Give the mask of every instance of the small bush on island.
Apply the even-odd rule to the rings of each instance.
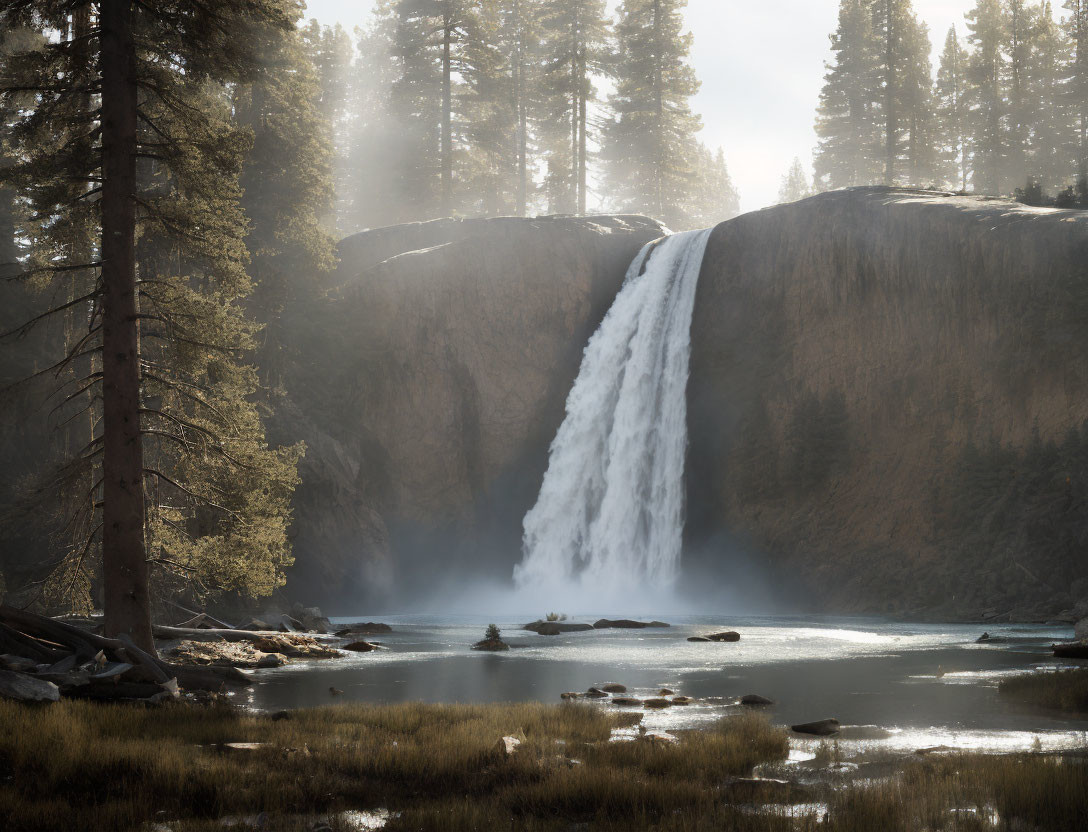
[[[488,625],[485,631],[485,636],[484,640],[487,641],[496,642],[501,640],[501,631],[494,622]]]
[[[1050,672],[1040,672],[1018,676],[1002,681],[999,686],[999,692],[1024,704],[1045,708],[1078,713],[1088,713],[1088,667]]]

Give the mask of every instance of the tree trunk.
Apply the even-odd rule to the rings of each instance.
[[[588,82],[585,58],[585,48],[583,44],[579,65],[582,84],[579,99],[578,124],[578,194],[577,213],[584,216],[587,211],[587,117]]]
[[[653,174],[654,180],[654,217],[661,220],[664,216],[664,199],[662,183],[663,166],[669,162],[665,158],[663,88],[663,57],[662,38],[660,32],[660,0],[654,0],[653,11],[654,46],[654,66],[653,89],[655,108],[656,149]]]
[[[452,72],[451,59],[452,17],[447,2],[447,7],[443,17],[443,60],[442,102],[441,171],[441,214],[448,217],[452,212],[453,173],[452,154],[452,87],[451,76]]]
[[[571,162],[570,181],[571,199],[570,203],[572,212],[577,212],[578,198],[579,145],[578,138],[578,129],[580,108],[579,103],[581,98],[578,71],[578,48],[580,34],[576,7],[571,19],[571,52],[570,56],[571,74],[571,110],[570,114],[571,140]]]
[[[145,547],[145,506],[140,418],[140,379],[135,258],[135,215],[137,110],[136,56],[133,38],[134,16],[132,0],[102,0],[100,8],[102,101],[102,208],[103,360],[103,564],[105,631],[108,637],[127,633],[140,648],[154,653]]]

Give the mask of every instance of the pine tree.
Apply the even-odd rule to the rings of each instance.
[[[1029,76],[1033,59],[1033,32],[1035,20],[1025,0],[1006,0],[1005,14],[1006,60],[1006,78],[1003,85],[1005,90],[1005,163],[1001,179],[1010,185],[1023,184],[1028,174],[1028,147],[1036,110],[1031,99]]]
[[[969,59],[967,73],[971,106],[969,129],[972,160],[971,184],[976,192],[998,194],[1003,192],[1006,184],[1003,174],[1006,167],[1007,150],[1004,126],[1007,102],[1005,97],[1004,82],[1008,74],[1004,48],[1006,41],[1006,29],[1001,0],[977,0],[975,8],[967,13],[968,40],[974,47]]]
[[[795,158],[786,174],[783,176],[778,194],[778,203],[791,203],[806,198],[812,194],[804,168],[800,159]]]
[[[872,27],[877,77],[879,81],[879,97],[875,103],[879,106],[883,153],[883,180],[886,185],[896,184],[898,177],[897,164],[900,154],[900,141],[903,128],[903,114],[901,108],[907,63],[905,52],[907,29],[911,21],[910,0],[872,0]]]
[[[954,25],[948,33],[938,69],[936,85],[936,140],[938,148],[939,175],[942,181],[959,190],[967,190],[969,166],[967,140],[967,129],[968,107],[966,97],[966,58]]]
[[[1070,12],[1065,21],[1066,32],[1072,50],[1064,80],[1065,104],[1068,109],[1071,135],[1069,151],[1072,162],[1073,172],[1082,177],[1088,176],[1088,0],[1065,0],[1063,8]]]
[[[873,35],[871,9],[867,0],[841,0],[837,30],[831,37],[834,62],[828,65],[817,114],[816,130],[819,140],[814,163],[815,177],[822,188],[832,189],[873,183],[881,178],[879,155],[881,132],[878,122],[879,112],[874,102],[879,81]]]
[[[507,41],[506,18],[503,0],[479,0],[471,12],[470,33],[465,45],[465,58],[463,67],[465,124],[464,138],[466,143],[463,210],[472,215],[494,215],[515,213],[519,199],[521,151],[519,129],[520,107],[515,75],[517,43]],[[516,30],[508,33],[516,38]]]
[[[353,74],[354,46],[348,33],[338,24],[332,27],[322,26],[314,19],[299,31],[301,47],[312,68],[307,72],[315,76],[309,90],[316,97],[305,104],[308,110],[314,107],[326,126],[332,150],[332,163],[334,182],[339,183],[333,204],[327,207],[321,219],[329,231],[339,236],[346,236],[352,196],[346,186],[351,177],[349,163],[353,116],[357,109],[354,90],[358,76]]]
[[[540,107],[537,113],[537,129],[546,165],[545,188],[549,213],[585,213],[588,202],[589,148],[593,126],[588,117],[589,107],[597,100],[593,76],[605,70],[609,61],[608,34],[604,0],[541,0],[539,15],[540,47]]]
[[[92,262],[52,257],[56,236],[42,235],[48,258],[31,257],[27,276],[91,275],[92,291],[42,314],[44,320],[71,307],[86,309],[82,334],[49,371],[82,368],[75,385],[61,390],[61,416],[93,390],[96,434],[56,477],[55,490],[84,492],[77,511],[100,518],[62,567],[74,579],[86,573],[89,554],[97,547],[101,557],[106,635],[126,634],[151,651],[149,570],[151,565],[214,580],[221,575],[256,591],[269,591],[290,554],[285,529],[297,451],[268,450],[255,408],[249,400],[256,375],[238,359],[251,345],[255,327],[244,319],[238,300],[249,291],[238,175],[247,137],[229,124],[229,103],[223,83],[249,82],[293,22],[287,0],[251,0],[245,4],[135,3],[130,0],[102,0],[84,38],[72,36],[70,1],[12,0],[0,15],[3,27],[36,27],[61,34],[45,48],[18,52],[4,65],[5,108],[13,113],[12,90],[36,90],[34,106],[21,109],[12,130],[14,164],[5,176],[32,208],[40,229],[87,220],[95,230]],[[187,562],[173,562],[165,528],[186,541]],[[87,185],[73,196],[73,182]]]
[[[698,143],[694,155],[694,165],[699,174],[696,185],[689,196],[685,213],[688,219],[686,225],[675,230],[685,230],[711,227],[740,214],[740,196],[729,172],[723,149],[719,148],[714,154],[704,144]]]
[[[1068,145],[1070,128],[1068,112],[1062,93],[1062,73],[1068,61],[1068,47],[1060,27],[1053,18],[1051,3],[1047,1],[1034,8],[1031,28],[1033,45],[1026,70],[1026,91],[1030,121],[1028,177],[1039,182],[1045,191],[1053,193],[1059,191],[1069,177],[1072,168],[1067,162],[1064,150]]]
[[[937,131],[935,112],[934,90],[930,60],[931,46],[927,26],[911,13],[905,21],[903,39],[904,64],[900,77],[900,101],[903,123],[906,134],[903,170],[906,183],[914,186],[925,187],[936,182],[938,171]]]
[[[688,60],[693,35],[684,32],[682,12],[687,0],[625,0],[620,6],[616,31],[619,55],[615,66],[616,90],[609,100],[616,117],[606,125],[602,154],[606,163],[606,191],[620,211],[649,214],[671,227],[685,227],[690,219],[684,212],[699,173],[694,165],[695,135],[701,128],[700,119],[692,113],[689,102],[699,86]]]

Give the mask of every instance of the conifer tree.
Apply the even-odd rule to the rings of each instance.
[[[967,73],[971,111],[969,127],[972,162],[972,186],[977,193],[1002,194],[1006,184],[1003,174],[1007,156],[1006,138],[1004,129],[1007,103],[1004,84],[1008,75],[1005,51],[1006,27],[1001,0],[976,0],[976,6],[966,14],[969,42],[973,47],[968,63]]]
[[[694,155],[694,167],[700,172],[695,186],[690,192],[685,210],[686,224],[674,230],[686,230],[711,227],[740,214],[740,195],[730,175],[723,148],[713,152],[700,142],[696,147]]]
[[[249,82],[292,24],[292,5],[285,0],[249,0],[245,4],[137,3],[127,0],[101,0],[85,36],[73,37],[68,0],[10,0],[0,15],[0,25],[61,33],[42,48],[19,51],[4,65],[4,108],[14,113],[12,95],[34,91],[34,106],[20,109],[12,130],[13,165],[4,177],[27,202],[41,227],[62,227],[82,217],[94,228],[93,261],[77,262],[75,247],[59,258],[48,235],[26,266],[28,276],[89,275],[90,292],[41,314],[44,320],[69,308],[87,309],[81,333],[49,371],[80,368],[74,383],[59,392],[61,418],[93,396],[95,435],[58,474],[53,489],[83,493],[77,511],[99,519],[61,567],[76,583],[96,550],[101,559],[106,635],[124,634],[151,650],[149,571],[152,566],[255,592],[271,591],[289,558],[286,525],[297,451],[269,450],[253,403],[255,376],[239,359],[252,345],[254,327],[244,319],[239,301],[250,289],[237,178],[247,136],[229,123],[229,102],[223,83]],[[72,183],[86,183],[75,195]]]
[[[537,112],[537,128],[547,170],[544,183],[549,213],[585,213],[588,201],[589,144],[595,128],[589,118],[589,107],[597,100],[593,76],[605,70],[608,64],[608,30],[604,0],[541,0],[538,20],[540,36],[540,106]]]
[[[1051,4],[1049,0],[1032,9],[1031,34],[1033,47],[1029,55],[1025,74],[1027,103],[1026,109],[1029,115],[1028,177],[1040,183],[1046,192],[1058,192],[1074,170],[1067,160],[1065,149],[1069,144],[1070,122],[1069,113],[1062,94],[1062,74],[1068,61],[1069,49],[1060,27],[1054,20]]]
[[[606,163],[606,190],[618,210],[646,214],[661,219],[670,228],[686,225],[685,209],[698,174],[694,165],[695,135],[701,127],[700,119],[692,113],[688,99],[698,91],[698,83],[688,60],[693,35],[684,31],[682,13],[687,0],[626,0],[620,5],[616,33],[619,54],[615,66],[616,90],[609,100],[616,117],[605,127],[602,155]]]
[[[1028,148],[1036,111],[1031,98],[1029,77],[1033,58],[1033,32],[1035,21],[1026,0],[1006,0],[1005,15],[1005,29],[1006,77],[1003,85],[1005,90],[1004,167],[1001,178],[1009,185],[1023,184],[1028,174]]]
[[[936,79],[936,137],[940,178],[944,182],[959,190],[967,190],[969,167],[967,140],[967,129],[968,107],[966,97],[966,57],[954,25],[949,30],[941,57]]]
[[[786,174],[783,176],[778,194],[778,203],[790,203],[806,198],[812,194],[804,168],[799,158],[795,158]]]
[[[882,172],[880,162],[881,131],[878,121],[880,113],[875,103],[879,81],[877,71],[878,65],[872,29],[872,15],[868,0],[841,0],[837,31],[830,37],[835,60],[828,67],[817,113],[816,130],[819,140],[815,155],[815,177],[821,188],[832,189],[867,184],[880,180]]]
[[[931,45],[927,26],[911,13],[906,20],[903,38],[904,66],[902,70],[900,96],[903,124],[906,134],[903,157],[904,181],[909,185],[925,187],[936,182],[938,169],[937,132],[935,120],[934,89],[930,59]]]
[[[1070,140],[1069,155],[1072,161],[1073,172],[1082,177],[1088,176],[1088,0],[1065,0],[1063,8],[1070,13],[1065,19],[1065,26],[1071,52],[1064,80],[1065,105],[1069,114]]]

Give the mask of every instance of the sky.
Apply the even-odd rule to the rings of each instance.
[[[812,124],[827,60],[831,57],[829,37],[836,27],[839,0],[689,0],[685,19],[695,38],[690,59],[703,86],[693,101],[693,109],[702,116],[704,127],[700,139],[712,149],[723,148],[745,212],[774,204],[782,176],[797,156],[810,172],[812,153],[816,140]],[[913,0],[916,13],[930,26],[934,69],[949,28],[954,24],[964,36],[963,14],[974,5],[974,0]],[[369,19],[372,0],[308,0],[308,15],[328,25],[339,21],[349,29]]]

